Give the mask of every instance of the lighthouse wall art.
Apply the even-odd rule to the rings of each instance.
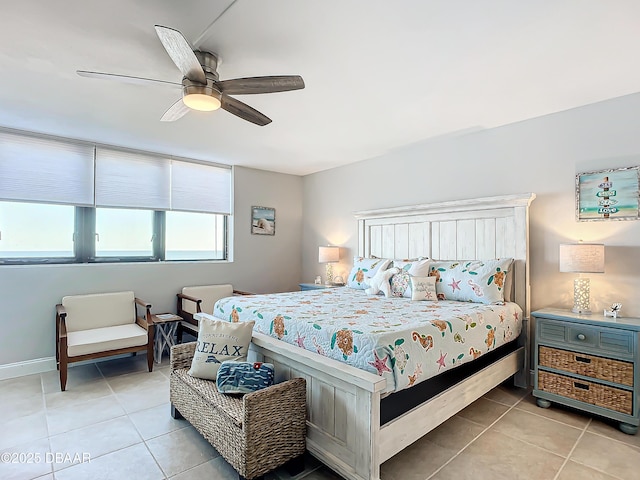
[[[576,212],[578,221],[619,220],[640,220],[639,212],[640,196],[640,166],[624,168],[583,173],[576,175]]]

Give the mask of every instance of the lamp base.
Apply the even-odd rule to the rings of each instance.
[[[590,305],[590,283],[589,278],[579,277],[574,280],[574,304],[572,312],[585,315],[591,314]]]
[[[333,273],[332,264],[330,263],[326,263],[326,276],[325,285],[332,285],[333,283]]]

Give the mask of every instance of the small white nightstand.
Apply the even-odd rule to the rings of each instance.
[[[175,337],[178,325],[178,323],[184,319],[176,314],[170,313],[152,314],[153,325],[155,325],[154,338],[154,359],[156,363],[160,364],[165,350],[169,353],[172,346],[176,344]]]
[[[534,352],[535,380],[533,393],[540,408],[547,408],[554,402],[575,408],[619,421],[620,430],[628,434],[636,434],[640,423],[640,354],[638,350],[640,335],[640,318],[619,317],[613,318],[595,314],[591,315],[575,314],[569,310],[546,308],[531,313],[536,320],[535,348]]]

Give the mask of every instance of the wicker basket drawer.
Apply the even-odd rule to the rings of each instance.
[[[595,383],[576,379],[544,371],[538,371],[538,389],[550,393],[619,412],[629,415],[633,415],[633,392],[624,390]]]
[[[620,361],[581,353],[577,353],[559,349],[544,346],[540,346],[539,350],[538,365],[552,368],[624,385],[633,386],[634,375],[632,362]]]

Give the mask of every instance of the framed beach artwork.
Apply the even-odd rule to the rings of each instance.
[[[275,209],[266,207],[256,206],[252,206],[252,214],[251,233],[258,235],[275,235]]]
[[[581,173],[576,176],[576,216],[578,221],[632,220],[639,220],[640,187],[640,166]]]

